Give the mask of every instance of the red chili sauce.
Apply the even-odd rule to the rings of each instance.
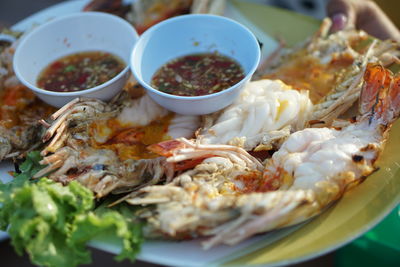
[[[74,92],[89,89],[104,83],[111,79],[121,72],[125,67],[125,63],[119,58],[111,53],[99,51],[91,51],[72,54],[59,59],[47,66],[39,76],[37,83],[38,87],[49,91],[64,92]]]
[[[196,54],[184,56],[173,60],[165,64],[154,74],[151,81],[151,85],[160,91],[170,94],[181,96],[198,96],[212,94],[227,89],[244,78],[244,72],[241,66],[237,62],[230,58],[216,53],[206,53],[202,54]]]

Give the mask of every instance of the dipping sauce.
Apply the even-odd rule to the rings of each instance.
[[[198,96],[212,94],[227,89],[241,80],[245,77],[244,71],[239,63],[228,57],[215,53],[205,53],[203,54],[194,54],[180,57],[169,62],[162,66],[152,77],[151,84],[154,88],[166,93],[181,96]]]
[[[47,66],[39,76],[37,83],[38,87],[48,91],[65,92],[72,92],[84,90],[92,88],[108,81],[121,72],[125,67],[125,63],[119,58],[111,53],[100,51],[91,51],[72,54],[59,59]]]

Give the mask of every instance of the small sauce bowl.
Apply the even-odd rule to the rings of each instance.
[[[116,16],[104,13],[96,12],[79,12],[52,20],[36,28],[23,37],[16,49],[13,61],[13,66],[16,76],[22,83],[33,91],[40,99],[49,104],[59,108],[73,99],[80,96],[99,99],[105,101],[109,100],[121,90],[130,74],[129,71],[129,58],[134,45],[138,39],[138,35],[133,27],[126,21]],[[62,92],[48,91],[37,87],[37,80],[42,71],[51,63],[58,59],[71,54],[89,51],[103,51],[108,52],[117,56],[125,62],[126,66],[118,75],[104,83],[94,87],[85,90],[73,92]]]
[[[250,30],[233,20],[220,16],[200,14],[185,15],[166,20],[153,26],[141,35],[132,52],[131,59],[131,70],[137,81],[144,87],[151,98],[156,102],[167,109],[177,113],[188,115],[199,115],[211,113],[224,108],[234,101],[254,73],[260,61],[260,49],[258,41]],[[164,93],[152,87],[151,82],[152,77],[159,68],[172,60],[186,55],[204,53],[213,53],[215,52],[230,57],[240,64],[243,68],[245,77],[240,81],[227,89],[216,93],[199,96],[180,96]]]

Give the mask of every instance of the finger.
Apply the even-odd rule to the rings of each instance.
[[[348,20],[346,15],[342,13],[336,13],[331,17],[332,21],[331,32],[336,32],[342,30],[346,27],[347,23]]]
[[[335,32],[343,29],[347,26],[353,26],[355,22],[355,12],[354,7],[351,0],[330,0],[327,6],[327,12],[328,16],[332,19],[332,26],[331,31]]]

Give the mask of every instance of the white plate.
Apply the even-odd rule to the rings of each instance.
[[[258,249],[266,246],[290,234],[302,225],[284,229],[255,237],[247,240],[235,246],[226,246],[222,245],[206,251],[201,248],[200,240],[176,242],[168,241],[147,241],[143,244],[141,252],[137,258],[141,260],[159,264],[177,266],[206,266],[219,265],[225,262],[245,255]],[[19,31],[26,31],[37,25],[41,24],[56,17],[76,12],[80,12],[89,0],[76,0],[58,4],[36,13],[15,24],[11,29]],[[263,56],[265,57],[277,47],[277,42],[257,28],[236,10],[232,5],[228,4],[226,11],[226,15],[240,22],[251,29],[259,40],[264,44]],[[113,253],[117,253],[121,250],[117,245],[107,242],[94,241],[90,245],[96,248]],[[0,179],[3,181],[9,181],[12,177],[6,172],[14,170],[12,164],[11,163],[0,163]],[[5,233],[0,232],[0,240],[6,238]]]

